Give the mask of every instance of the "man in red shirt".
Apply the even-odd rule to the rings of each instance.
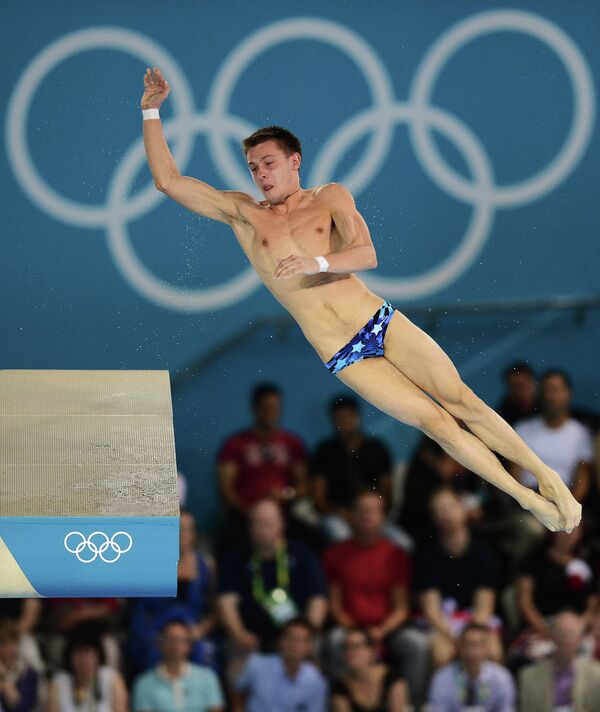
[[[254,416],[254,424],[250,428],[233,434],[225,440],[218,455],[218,472],[220,489],[226,504],[237,512],[246,513],[257,501],[269,497],[286,502],[304,493],[307,467],[307,457],[303,443],[298,436],[279,427],[281,407],[281,393],[277,386],[270,384],[259,384],[253,390],[251,404]]]
[[[262,499],[269,498],[276,500],[287,510],[296,499],[305,494],[308,460],[305,448],[300,437],[279,427],[281,408],[281,391],[275,384],[261,383],[253,389],[251,400],[254,422],[250,428],[234,433],[223,442],[217,457],[218,482],[226,510],[224,531],[228,540],[235,539],[240,532],[245,532],[245,516],[252,506]]]
[[[380,494],[370,491],[364,491],[355,498],[351,519],[352,537],[329,547],[324,554],[324,566],[329,586],[331,615],[336,626],[330,633],[328,642],[330,671],[333,676],[339,676],[341,661],[341,649],[347,628],[355,626],[366,628],[376,643],[389,652],[393,663],[399,666],[411,687],[411,667],[412,639],[402,626],[408,620],[410,613],[409,596],[411,565],[410,556],[401,548],[381,534],[385,519],[385,504]]]

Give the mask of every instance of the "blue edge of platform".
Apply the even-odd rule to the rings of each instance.
[[[0,536],[34,589],[42,597],[98,597],[102,596],[167,597],[175,596],[177,589],[177,564],[179,556],[179,517],[0,517]]]

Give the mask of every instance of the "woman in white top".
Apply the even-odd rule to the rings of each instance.
[[[104,654],[99,640],[91,636],[76,636],[67,643],[64,656],[65,660],[64,669],[53,676],[49,690],[47,712],[128,712],[128,696],[125,684],[119,672],[104,665]]]

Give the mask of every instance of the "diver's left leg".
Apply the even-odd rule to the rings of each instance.
[[[419,387],[432,396],[450,413],[464,422],[474,434],[493,451],[531,471],[538,478],[540,493],[547,499],[555,503],[564,517],[565,528],[571,529],[579,523],[581,515],[581,506],[575,499],[558,474],[541,460],[503,418],[479,398],[462,380],[452,361],[438,344],[427,334],[396,309],[388,324],[384,342],[384,357]]]

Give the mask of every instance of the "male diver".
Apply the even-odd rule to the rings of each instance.
[[[142,101],[144,147],[156,188],[192,212],[229,224],[259,278],[295,320],[326,366],[342,382],[380,410],[426,433],[457,461],[513,497],[551,531],[574,529],[581,520],[581,507],[556,472],[545,464],[501,417],[464,384],[451,360],[436,342],[388,302],[371,291],[355,273],[377,267],[377,258],[366,222],[356,208],[352,195],[341,184],[331,183],[306,189],[300,187],[301,143],[289,130],[275,126],[259,129],[243,141],[243,151],[254,182],[265,198],[262,202],[243,192],[217,189],[197,179],[180,174],[164,137],[158,110],[171,90],[158,67],[146,69]],[[516,481],[503,467],[494,453],[500,454],[535,474],[540,494]],[[457,418],[470,429],[460,427]]]

